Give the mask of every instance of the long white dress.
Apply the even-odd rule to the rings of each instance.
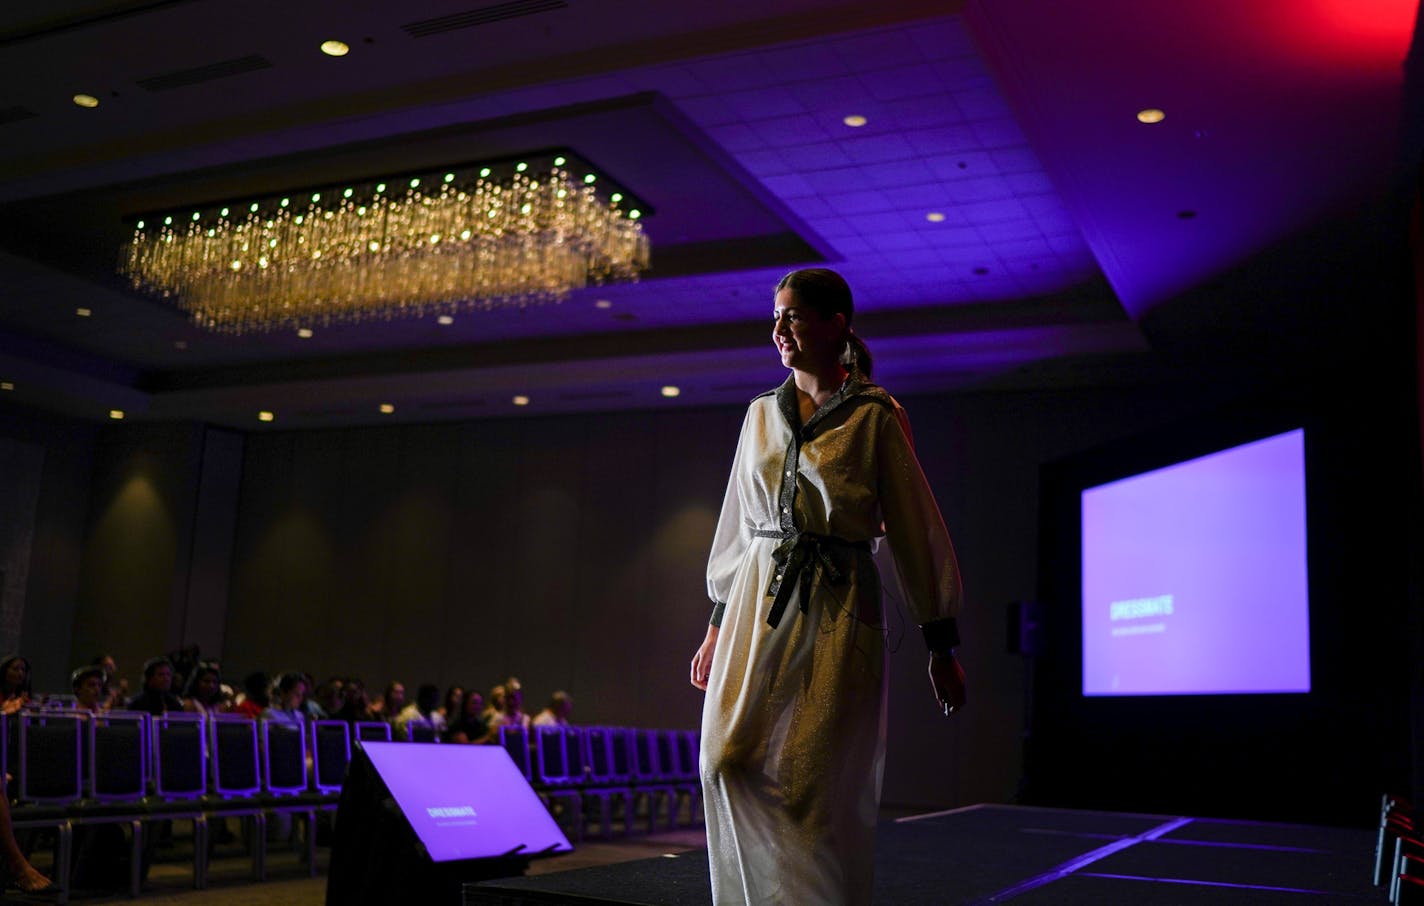
[[[792,380],[752,401],[745,418],[709,562],[708,590],[721,626],[710,671],[702,722],[701,764],[713,897],[715,904],[869,904],[872,884],[873,840],[883,762],[885,677],[880,585],[870,550],[884,529],[912,620],[921,624],[952,625],[961,601],[958,568],[947,531],[913,451],[903,411],[885,391],[853,376],[802,427]]]

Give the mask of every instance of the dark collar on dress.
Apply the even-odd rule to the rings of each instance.
[[[867,400],[893,406],[893,401],[883,388],[862,378],[858,371],[852,370],[843,383],[803,426],[800,421],[799,409],[794,374],[788,376],[781,386],[770,392],[775,395],[778,408],[790,430],[804,440],[808,440],[814,433],[815,427],[833,412],[849,401]]]

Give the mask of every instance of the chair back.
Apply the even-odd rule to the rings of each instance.
[[[615,727],[608,730],[611,753],[612,774],[611,778],[614,782],[623,783],[630,781],[633,777],[635,762],[633,734],[627,728]]]
[[[77,802],[83,795],[82,753],[84,746],[84,734],[90,725],[78,715],[71,712],[35,712],[20,714],[19,777],[19,800],[56,805]]]
[[[359,721],[354,724],[355,738],[360,741],[392,741],[391,725],[382,721]]]
[[[171,800],[200,798],[206,794],[207,746],[206,718],[201,713],[171,712],[151,718],[152,741],[150,749],[155,792],[159,798]]]
[[[699,754],[700,740],[698,730],[677,732],[676,739],[676,747],[678,771],[681,777],[686,780],[699,780]]]
[[[351,756],[350,728],[346,722],[337,720],[322,720],[311,723],[311,747],[313,755],[313,787],[320,793],[336,792],[342,788]]]
[[[306,735],[305,728],[269,720],[261,722],[261,735],[263,758],[263,791],[276,796],[296,795],[306,791],[308,784],[306,762]]]
[[[570,781],[564,731],[562,726],[555,725],[534,726],[537,757],[535,764],[535,780],[551,785],[564,785]]]
[[[214,715],[209,722],[211,784],[213,792],[222,797],[254,796],[261,788],[261,778],[257,722],[249,717],[236,715]]]
[[[91,731],[89,736],[88,785],[90,798],[102,802],[139,801],[146,795],[149,770],[150,715],[145,712],[114,711],[90,716]]]
[[[632,774],[635,780],[642,782],[650,782],[663,779],[663,774],[660,768],[658,742],[659,733],[655,730],[639,728],[630,731],[633,744]]]
[[[516,726],[504,726],[499,729],[500,743],[508,753],[525,778],[531,780],[531,765],[528,738],[524,728]]]
[[[580,728],[568,726],[563,728],[569,781],[575,784],[580,784],[588,780],[588,761],[587,748],[588,742],[586,733]]]
[[[425,719],[410,719],[406,724],[406,737],[408,741],[428,743],[438,742],[438,736],[433,722]]]
[[[613,728],[605,727],[591,727],[584,732],[587,755],[589,780],[596,784],[607,784],[618,782],[615,771],[612,740]]]

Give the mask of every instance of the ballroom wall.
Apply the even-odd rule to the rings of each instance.
[[[89,426],[12,418],[8,435],[45,447],[45,468],[22,640],[42,688],[61,689],[70,666],[110,650],[135,684],[142,659],[191,640],[221,659],[231,681],[254,669],[359,674],[373,687],[388,682],[490,685],[512,672],[523,679],[533,708],[558,687],[573,693],[579,722],[695,726],[701,697],[685,680],[688,661],[705,628],[702,570],[742,412],[717,407],[321,431],[257,431],[243,435],[190,424]],[[955,538],[967,587],[962,655],[971,683],[971,706],[952,722],[936,716],[924,674],[924,646],[897,608],[890,612],[891,680],[885,803],[909,809],[1013,800],[1023,792],[1024,662],[1005,646],[1005,608],[1039,594],[1039,475],[1042,464],[1107,442],[1203,417],[1260,389],[1198,382],[1146,386],[906,397],[919,453]],[[1393,746],[1408,718],[1370,709],[1361,746]],[[1375,444],[1365,441],[1339,459],[1339,481],[1381,465]],[[1376,656],[1375,640],[1356,635],[1331,663]],[[1404,563],[1372,564],[1393,577]]]

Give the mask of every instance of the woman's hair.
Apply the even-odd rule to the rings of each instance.
[[[871,377],[873,360],[867,346],[852,330],[854,308],[850,287],[841,275],[834,271],[822,268],[809,268],[790,272],[779,281],[775,291],[790,289],[797,302],[811,307],[824,319],[830,320],[836,314],[842,314],[846,323],[845,346],[841,356],[841,362],[867,380]]]
[[[21,695],[28,695],[32,692],[31,675],[31,666],[27,658],[19,655],[11,655],[0,662],[0,699]],[[21,663],[24,668],[24,679],[18,688],[12,689],[4,686],[9,668],[15,662]]]

